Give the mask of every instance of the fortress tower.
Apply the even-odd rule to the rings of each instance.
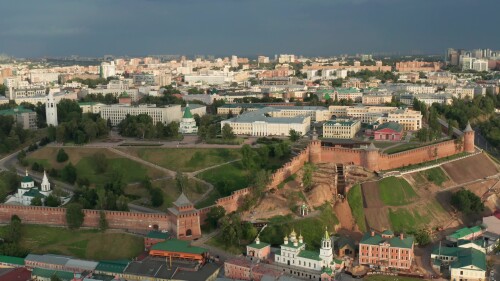
[[[463,130],[464,136],[464,152],[471,153],[472,153],[475,151],[475,147],[474,140],[475,134],[470,125],[470,122],[468,122],[466,127],[464,131]]]
[[[314,163],[320,163],[321,161],[321,142],[322,141],[318,140],[318,137],[315,126],[314,128],[313,126],[313,131],[311,135],[311,141],[309,145],[309,150],[310,148],[309,155],[309,162]]]
[[[364,165],[363,165],[366,169],[374,171],[378,171],[379,169],[378,163],[379,159],[379,153],[378,148],[376,148],[372,142],[369,146],[364,152]]]
[[[57,105],[54,98],[52,93],[50,92],[49,92],[45,106],[46,108],[46,121],[48,126],[52,125],[52,126],[56,127],[58,125],[57,112]]]
[[[178,239],[189,240],[201,237],[200,217],[200,213],[182,192],[178,199],[173,203],[174,207],[168,209],[172,216],[172,225],[173,229],[176,234]]]

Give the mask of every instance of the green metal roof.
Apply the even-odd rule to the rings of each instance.
[[[472,248],[468,248],[466,249],[462,249],[458,254],[458,259],[451,264],[452,269],[453,268],[461,268],[470,266],[474,266],[480,268],[480,269],[485,271],[487,270],[486,259],[486,255],[482,252],[478,250]]]
[[[324,123],[324,126],[349,126],[349,127],[354,125],[355,124],[359,123],[359,121],[357,120],[347,121],[343,121],[331,120]]]
[[[25,176],[22,178],[22,182],[25,183],[33,182],[33,179],[29,176]]]
[[[394,232],[390,230],[386,230],[381,233],[384,235],[392,235],[390,236],[394,235]]]
[[[24,265],[24,260],[26,259],[22,258],[9,256],[0,255],[0,263],[11,264],[20,265]]]
[[[360,244],[363,244],[378,245],[384,242],[385,242],[389,243],[391,247],[406,248],[412,248],[412,247],[414,243],[414,238],[411,236],[405,236],[402,240],[399,236],[387,239],[383,238],[380,234],[376,233],[372,237],[370,232],[366,232],[360,242]]]
[[[207,249],[199,247],[193,246],[191,246],[189,242],[176,239],[173,239],[162,242],[156,244],[151,247],[151,250],[158,250],[165,251],[178,252],[185,253],[198,254],[202,254],[208,251]]]
[[[403,125],[400,124],[396,122],[390,121],[392,122],[387,122],[382,124],[377,127],[376,131],[384,129],[390,129],[398,132],[402,132],[403,130]]]
[[[263,242],[259,242],[259,244],[256,244],[255,242],[253,243],[248,245],[248,247],[249,247],[257,249],[261,249],[265,247],[270,245],[270,244]]]
[[[331,99],[330,95],[327,93],[322,97],[326,100],[327,100]]]
[[[298,257],[302,257],[303,258],[312,260],[321,261],[321,258],[319,258],[319,253],[311,251],[305,250],[303,250],[299,252]]]
[[[74,274],[72,272],[51,270],[40,268],[34,268],[32,272],[32,276],[36,276],[45,278],[49,278],[53,276],[54,275],[58,276],[59,278],[65,281],[69,281],[73,279],[74,278]]]
[[[114,260],[112,261],[100,261],[97,266],[95,270],[99,271],[114,273],[123,273],[128,265],[130,261],[126,260]]]
[[[456,257],[458,252],[461,248],[455,247],[440,247],[438,246],[433,249],[432,254],[436,255],[454,257],[452,256]]]
[[[24,108],[23,106],[17,106],[19,107],[8,109],[0,110],[0,115],[14,115],[24,113],[28,113],[33,112],[32,110]]]
[[[189,106],[186,106],[185,110],[184,111],[183,118],[193,118],[193,116],[190,110]]]
[[[158,239],[163,239],[165,240],[169,238],[170,236],[171,235],[167,232],[155,231],[151,231],[147,234],[147,238]]]
[[[23,194],[23,196],[30,197],[43,197],[41,198],[47,197],[41,193],[40,192],[39,190],[35,188],[31,188],[31,189]]]
[[[482,230],[480,226],[476,226],[471,228],[466,227],[455,231],[454,233],[449,236],[456,239],[458,239],[457,240],[472,234],[474,233],[481,232]]]

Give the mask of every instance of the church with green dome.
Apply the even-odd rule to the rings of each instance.
[[[182,134],[197,134],[198,130],[198,127],[196,126],[196,122],[193,116],[189,107],[189,104],[187,104],[179,127],[179,132]]]

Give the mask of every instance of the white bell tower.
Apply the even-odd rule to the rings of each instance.
[[[323,266],[328,267],[329,267],[331,263],[333,260],[333,255],[332,242],[326,227],[325,228],[325,234],[323,238],[322,237],[320,252],[319,257],[322,261]]]
[[[58,125],[57,112],[57,105],[51,92],[47,95],[46,105],[45,103],[46,111],[46,121],[48,126],[52,125],[52,126],[56,127]]]
[[[41,191],[44,192],[49,192],[51,190],[50,187],[50,183],[47,176],[45,170],[44,173],[41,185]]]

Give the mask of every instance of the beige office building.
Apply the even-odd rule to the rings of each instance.
[[[127,115],[131,115],[136,116],[141,114],[145,114],[149,116],[153,119],[154,124],[161,122],[165,124],[171,123],[173,121],[180,122],[182,117],[181,110],[181,105],[171,105],[163,107],[158,107],[155,105],[148,104],[135,106],[122,105],[119,104],[115,105],[105,105],[101,106],[101,117],[106,120],[111,119],[111,125],[114,126],[118,125],[121,121],[125,119]]]
[[[350,139],[354,138],[356,134],[361,128],[361,123],[359,120],[351,119],[346,119],[341,118],[337,119],[328,121],[323,124],[323,138]]]

